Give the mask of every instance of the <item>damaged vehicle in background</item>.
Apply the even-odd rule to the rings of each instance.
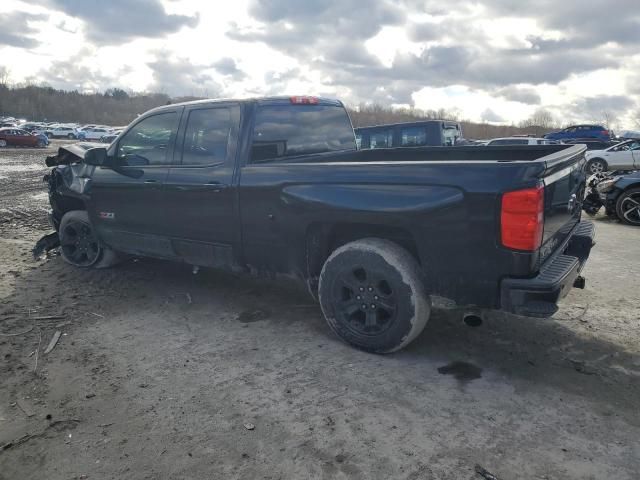
[[[583,288],[585,280],[580,274],[593,245],[594,225],[580,218],[585,185],[584,146],[546,145],[506,147],[430,147],[357,149],[352,124],[341,101],[314,97],[296,96],[240,100],[208,100],[163,106],[139,116],[109,147],[81,143],[60,148],[58,154],[47,158],[51,222],[56,231],[37,242],[34,256],[60,245],[62,259],[82,269],[112,266],[125,254],[176,260],[197,267],[213,267],[258,274],[280,274],[299,279],[318,302],[330,328],[343,340],[367,352],[390,353],[405,347],[421,333],[430,317],[432,299],[445,298],[462,307],[472,306],[475,316],[467,315],[467,324],[476,326],[482,309],[494,309],[546,319],[558,311],[558,302],[574,287]]]
[[[630,172],[602,172],[592,175],[587,182],[588,190],[583,206],[584,211],[590,215],[596,215],[604,205],[606,215],[616,217],[621,221],[629,225],[640,226],[640,171]]]
[[[589,173],[593,174],[610,170],[631,170],[640,169],[640,140],[628,140],[602,150],[590,150],[585,155],[587,162],[587,169]]]

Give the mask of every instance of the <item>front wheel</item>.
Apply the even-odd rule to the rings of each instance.
[[[0,148],[6,147],[7,145],[7,144],[6,140],[2,139],[0,139]]]
[[[424,328],[430,315],[431,305],[417,262],[406,250],[391,241],[373,238],[367,238],[349,243],[335,250],[324,264],[319,281],[319,298],[323,313],[331,329],[343,340],[363,350],[375,353],[389,353],[402,349],[418,336]]]
[[[61,255],[64,261],[77,267],[86,268],[106,268],[118,263],[118,256],[116,252],[105,246],[99,241],[89,220],[88,213],[82,210],[68,211],[62,218],[59,230],[59,237],[61,249]]]
[[[75,139],[76,137],[75,135],[70,133],[67,137],[70,139]]]
[[[587,165],[587,171],[591,174],[601,173],[606,171],[608,167],[606,162],[603,159],[597,158],[589,161]]]
[[[629,225],[640,226],[640,188],[633,188],[623,193],[618,199],[616,203],[616,214],[621,221]]]

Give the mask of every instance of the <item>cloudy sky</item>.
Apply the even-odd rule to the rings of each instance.
[[[426,0],[35,0],[1,0],[0,33],[0,66],[9,67],[11,82],[44,82],[57,88],[97,91],[114,86],[135,91],[160,91],[177,96],[183,95],[239,97],[278,94],[316,94],[337,97],[349,103],[372,102],[421,108],[457,110],[463,118],[478,121],[516,123],[544,107],[563,123],[601,120],[605,111],[614,117],[617,128],[637,128],[640,117],[640,13],[637,0],[457,0],[450,2]]]

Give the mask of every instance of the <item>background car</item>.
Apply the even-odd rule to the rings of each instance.
[[[628,140],[603,150],[593,150],[586,152],[585,157],[587,161],[587,171],[592,174],[610,170],[629,170],[640,169],[640,140]]]
[[[112,133],[112,129],[105,127],[89,127],[91,128],[86,128],[81,131],[84,133],[83,139],[90,140],[101,140],[101,138]]]
[[[546,134],[544,138],[551,140],[562,141],[580,138],[593,138],[605,141],[610,141],[613,135],[614,134],[601,125],[574,125],[559,131]]]
[[[584,208],[589,215],[595,215],[604,205],[606,215],[616,217],[621,221],[629,225],[640,226],[640,171],[630,173],[622,172],[599,173],[592,176],[588,182],[590,189],[589,193],[585,199]]]
[[[33,135],[25,130],[14,128],[0,128],[0,147],[12,146],[35,147],[43,147],[47,144],[37,135]]]
[[[112,143],[122,132],[122,130],[112,130],[111,132],[105,135],[100,138],[100,142],[105,143]]]
[[[484,145],[489,146],[517,145],[543,145],[556,144],[557,142],[549,140],[544,138],[526,137],[504,137],[502,138],[496,138],[491,140]]]
[[[77,129],[75,127],[66,125],[54,125],[45,130],[45,134],[50,138],[61,138],[63,137],[71,139],[77,139],[79,136]]]

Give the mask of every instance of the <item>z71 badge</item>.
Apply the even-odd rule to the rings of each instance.
[[[102,219],[113,219],[115,218],[115,214],[112,212],[99,212],[99,217]]]

